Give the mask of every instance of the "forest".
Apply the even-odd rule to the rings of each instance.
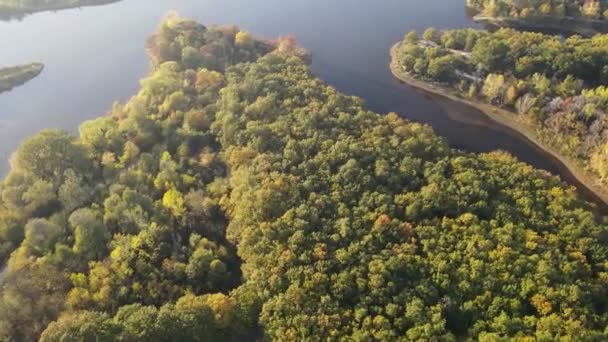
[[[604,20],[608,19],[608,1],[604,0],[552,0],[530,1],[494,0],[466,0],[466,5],[482,15],[492,17],[508,17],[525,19],[526,18],[542,16],[565,17],[583,18],[593,20]]]
[[[441,84],[455,90],[464,97],[507,109],[512,113],[512,119],[524,123],[531,128],[540,139],[590,172],[606,186],[608,182],[608,116],[608,35],[597,35],[591,38],[573,36],[566,39],[544,34],[503,29],[493,32],[474,29],[449,30],[441,31],[430,28],[421,37],[415,32],[409,32],[400,46],[397,58],[402,71],[415,78]]]
[[[16,87],[24,84],[36,77],[43,71],[44,65],[40,63],[33,63],[29,64],[16,66],[0,68],[0,93],[4,92],[9,91]]]
[[[124,104],[116,103],[109,114],[81,124],[78,137],[59,130],[45,130],[25,141],[11,157],[11,171],[0,185],[0,262],[8,267],[0,276],[0,341],[316,341],[320,340],[389,341],[606,340],[608,285],[608,221],[594,214],[590,205],[556,177],[521,163],[504,151],[476,155],[453,149],[427,126],[406,121],[394,113],[382,115],[366,110],[362,99],[342,94],[321,81],[309,71],[310,56],[291,36],[265,42],[236,27],[207,27],[190,20],[170,15],[146,43],[153,69],[137,94]]]

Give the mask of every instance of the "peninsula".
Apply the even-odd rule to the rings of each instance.
[[[42,63],[32,63],[30,64],[22,65],[10,67],[0,68],[0,93],[12,90],[13,88],[24,84],[34,78],[38,76],[42,71],[44,67]]]
[[[438,31],[430,27],[421,38],[415,31],[407,34],[404,40],[392,48],[391,70],[398,79],[413,86],[477,108],[497,122],[517,131],[562,162],[577,179],[604,201],[608,203],[608,121],[606,115],[608,100],[608,70],[605,66],[608,46],[600,42],[608,40],[608,35],[599,35],[589,39],[574,37],[564,40],[549,35],[504,29],[494,32],[472,29]]]

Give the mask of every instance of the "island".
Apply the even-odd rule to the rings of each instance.
[[[589,0],[533,1],[489,0],[466,0],[466,6],[474,12],[473,18],[476,22],[501,27],[510,27],[518,29],[539,31],[543,32],[548,31],[569,34],[577,34],[590,37],[595,34],[608,32],[608,0]]]
[[[471,154],[451,147],[428,126],[407,121],[395,113],[381,114],[367,110],[362,99],[344,94],[320,80],[309,68],[310,55],[291,37],[265,41],[238,27],[207,27],[191,20],[170,16],[147,42],[152,66],[139,91],[125,103],[116,103],[108,114],[81,124],[78,135],[48,128],[23,142],[11,158],[11,171],[0,184],[0,263],[8,267],[0,286],[0,341],[316,341],[603,340],[606,336],[608,286],[608,225],[573,189],[551,174],[519,162],[506,152]]]
[[[0,0],[0,19],[6,20],[13,19],[19,19],[33,13],[47,11],[53,11],[80,7],[104,5],[120,1],[122,0]]]
[[[448,30],[440,31],[430,28],[421,37],[415,32],[408,33],[404,40],[393,47],[391,69],[397,78],[413,86],[475,107],[497,122],[519,132],[540,147],[563,162],[578,179],[603,200],[608,202],[608,119],[606,115],[608,103],[608,44],[608,35],[598,35],[592,38],[571,37],[567,39],[539,33],[522,32],[511,29],[501,29],[495,32],[473,29]]]
[[[24,84],[32,79],[36,77],[43,71],[44,65],[40,63],[33,63],[29,64],[16,66],[0,68],[0,93],[9,91],[16,87]]]

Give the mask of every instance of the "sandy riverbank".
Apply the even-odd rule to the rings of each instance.
[[[521,122],[513,119],[517,116],[517,114],[488,104],[470,100],[460,97],[457,91],[441,85],[434,83],[427,82],[416,79],[402,72],[397,62],[397,52],[401,44],[400,42],[391,47],[391,62],[390,66],[392,74],[401,81],[411,86],[442,97],[465,104],[482,112],[494,121],[501,125],[518,132],[531,142],[563,164],[576,179],[605,203],[608,204],[608,188],[604,185],[600,183],[599,179],[587,171],[572,159],[562,155],[553,148],[540,140],[537,136],[533,128]]]

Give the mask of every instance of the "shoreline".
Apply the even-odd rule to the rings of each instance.
[[[29,15],[44,12],[58,11],[86,7],[90,7],[101,6],[111,4],[123,0],[101,0],[97,1],[85,0],[78,4],[72,3],[68,3],[50,4],[34,8],[18,7],[2,7],[0,4],[0,20],[4,20],[21,19]]]
[[[596,34],[604,33],[608,32],[608,21],[593,19],[569,17],[535,16],[530,18],[500,17],[492,17],[479,15],[475,15],[472,19],[476,23],[498,27],[509,27],[522,30],[542,31],[561,32],[565,33],[578,34],[586,37],[590,37]]]
[[[411,86],[436,95],[467,105],[480,111],[493,121],[520,134],[531,143],[560,162],[577,181],[592,193],[606,205],[608,205],[608,188],[604,185],[599,183],[599,180],[574,161],[558,152],[554,148],[543,142],[537,137],[535,132],[528,126],[523,123],[515,121],[511,117],[518,114],[491,105],[466,99],[458,95],[457,91],[451,89],[437,84],[415,79],[400,72],[397,62],[396,53],[402,42],[397,42],[391,49],[391,56],[390,69],[394,77]]]
[[[28,64],[20,65],[10,67],[0,68],[0,94],[11,91],[12,90],[27,83],[40,75],[44,69],[44,65],[41,63],[32,63]]]

